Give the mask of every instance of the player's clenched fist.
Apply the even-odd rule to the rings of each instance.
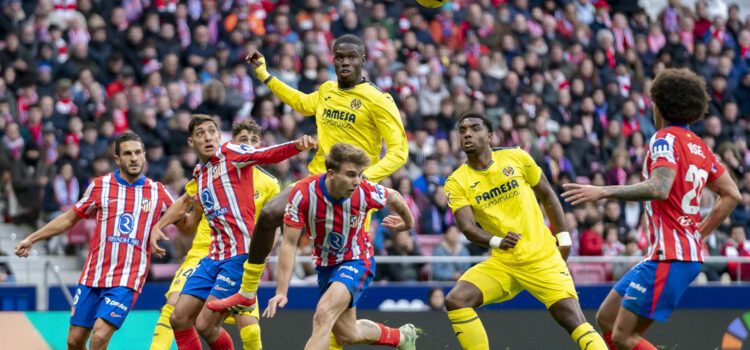
[[[507,250],[508,249],[513,248],[517,245],[518,241],[521,237],[521,235],[517,233],[512,232],[508,232],[505,237],[504,236],[500,244],[499,249]]]
[[[15,254],[20,257],[28,257],[30,250],[32,246],[32,242],[27,238],[18,243],[15,248]]]
[[[311,149],[317,147],[317,143],[315,139],[309,135],[305,135],[295,141],[294,144],[297,150],[302,151],[306,151]]]
[[[246,62],[247,62],[253,65],[256,76],[258,79],[264,82],[270,77],[270,75],[267,70],[264,56],[257,50],[254,50],[248,54],[245,58]]]

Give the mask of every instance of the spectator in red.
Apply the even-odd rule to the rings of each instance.
[[[583,231],[580,238],[580,249],[579,251],[581,256],[602,256],[602,249],[604,242],[603,235],[604,229],[604,225],[602,220],[598,218],[591,218],[587,219],[589,228]]]
[[[731,227],[730,238],[722,250],[722,255],[729,258],[738,257],[750,257],[750,241],[747,240],[746,227],[740,223],[733,223]],[[737,262],[729,262],[727,265],[728,272],[734,281],[742,280],[743,281],[750,281],[750,263],[745,263],[741,264]]]

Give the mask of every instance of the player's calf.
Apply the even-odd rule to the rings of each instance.
[[[90,333],[91,333],[91,328],[87,328],[73,325],[71,325],[69,331],[67,339],[67,349],[72,350],[85,350],[87,341]]]
[[[253,236],[249,248],[248,261],[252,264],[264,264],[266,258],[272,249],[276,230],[282,223],[287,201],[292,188],[288,188],[271,198],[261,210],[254,228]]]

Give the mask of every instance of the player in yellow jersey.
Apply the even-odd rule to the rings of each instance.
[[[336,39],[333,45],[333,63],[338,81],[325,82],[318,91],[306,94],[288,86],[268,73],[263,55],[256,51],[249,54],[246,59],[255,67],[256,76],[267,85],[269,89],[285,103],[305,116],[315,116],[318,135],[318,150],[308,167],[311,174],[326,173],[325,157],[332,145],[341,142],[363,149],[371,159],[371,165],[363,172],[368,181],[377,182],[390,175],[406,163],[408,156],[408,146],[399,110],[390,95],[362,77],[362,66],[366,58],[362,41],[358,37],[346,34]],[[217,300],[206,305],[214,311],[223,310],[232,305],[242,304],[254,307],[254,297],[266,258],[272,248],[275,230],[281,225],[291,186],[270,200],[260,213],[250,247],[241,289],[239,293],[223,300]],[[384,140],[387,149],[384,158],[379,158]],[[364,227],[369,225],[369,214]]]
[[[169,289],[166,294],[167,302],[163,308],[155,329],[150,350],[165,350],[171,348],[174,338],[169,319],[185,282],[203,257],[208,256],[211,239],[211,230],[204,216],[200,222],[191,247],[183,263],[175,274]],[[242,312],[237,317],[229,316],[224,322],[229,323],[237,323],[243,343],[243,350],[261,350],[260,330],[258,322],[259,314],[257,309],[250,312]],[[254,166],[253,181],[255,189],[254,198],[255,205],[258,210],[262,208],[270,198],[279,193],[280,187],[277,179],[258,166]],[[232,132],[232,141],[256,147],[260,146],[260,140],[261,128],[253,121],[244,121],[233,125]],[[194,179],[185,186],[186,196],[194,196],[198,188]],[[160,229],[168,225],[171,219],[165,216],[165,221],[160,221],[155,225]],[[180,215],[176,211],[173,215]],[[172,215],[169,211],[166,215]]]
[[[606,350],[606,343],[586,320],[581,310],[573,281],[565,264],[571,244],[561,204],[554,190],[528,153],[518,148],[491,149],[492,125],[485,115],[471,112],[461,116],[458,123],[460,145],[468,160],[447,178],[445,189],[449,204],[459,227],[470,241],[492,249],[492,257],[466,271],[448,295],[445,302],[448,315],[458,339],[464,349],[486,350],[490,348],[485,329],[473,308],[492,303],[506,302],[525,289],[546,306],[552,316],[571,336],[581,349]],[[557,232],[557,241],[546,226],[537,198],[539,198],[553,227]]]

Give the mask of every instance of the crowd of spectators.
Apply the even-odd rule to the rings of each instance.
[[[649,86],[654,76],[667,67],[688,68],[705,78],[711,98],[709,114],[692,128],[713,149],[742,189],[743,201],[706,244],[707,254],[750,256],[750,245],[745,241],[750,215],[750,152],[748,148],[750,102],[750,18],[741,19],[737,5],[728,6],[727,13],[709,16],[706,1],[698,1],[693,8],[672,0],[654,17],[631,0],[452,0],[440,9],[426,9],[411,1],[389,0],[2,0],[0,14],[0,207],[6,220],[35,227],[73,205],[92,178],[113,170],[113,137],[131,128],[145,141],[148,164],[145,173],[179,195],[197,159],[185,143],[191,112],[214,115],[226,133],[234,122],[252,118],[262,126],[264,146],[315,133],[315,121],[288,108],[257,80],[243,57],[255,48],[267,57],[270,73],[307,94],[335,76],[331,63],[331,40],[345,33],[360,36],[366,45],[365,76],[395,98],[408,134],[410,155],[407,165],[381,183],[401,191],[418,223],[409,235],[372,227],[373,240],[379,255],[484,255],[488,250],[469,244],[456,228],[442,188],[446,178],[463,160],[455,127],[456,116],[470,110],[486,113],[495,125],[494,146],[518,146],[529,152],[558,191],[565,182],[618,185],[638,182],[649,139],[654,133]],[[640,255],[647,244],[642,204],[607,201],[573,207],[563,203],[576,255]],[[285,186],[307,175],[308,152],[266,168]],[[381,271],[379,278],[394,280],[424,279],[423,267],[394,265]],[[468,264],[437,264],[431,267],[433,278],[451,280],[468,268]],[[443,235],[444,239],[425,253],[418,243],[424,235]],[[713,266],[705,273],[714,280],[727,271],[727,266]],[[706,189],[700,213],[707,214],[714,196]],[[64,253],[65,243],[51,246],[50,251]],[[376,213],[376,224],[388,211]]]

